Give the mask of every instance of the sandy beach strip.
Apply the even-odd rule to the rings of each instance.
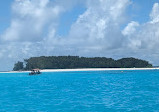
[[[116,71],[120,70],[118,71],[131,70],[159,70],[158,66],[157,68],[88,68],[74,69],[44,69],[39,71],[42,72],[66,72],[81,71]],[[0,72],[1,73],[28,73],[32,71],[9,71],[7,72]]]
[[[115,71],[120,70],[118,71],[122,70],[120,71],[129,70],[159,70],[159,68],[83,68],[79,69],[45,69],[40,71],[43,72],[66,72],[79,71]]]

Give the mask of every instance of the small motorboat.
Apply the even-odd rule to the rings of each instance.
[[[30,73],[28,74],[31,75],[37,75],[41,74],[40,70],[38,69],[32,69]]]

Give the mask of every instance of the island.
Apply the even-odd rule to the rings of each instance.
[[[151,64],[147,61],[131,57],[127,58],[124,58],[116,60],[111,58],[101,57],[88,57],[70,56],[43,56],[39,57],[32,57],[28,59],[24,59],[24,61],[23,62],[19,61],[16,63],[14,65],[13,71],[25,70],[23,71],[31,70],[36,68],[41,69],[70,69],[87,68],[152,68],[152,64]]]

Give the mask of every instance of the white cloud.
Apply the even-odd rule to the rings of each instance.
[[[151,23],[154,23],[159,22],[159,3],[155,3],[152,9],[152,11],[150,15],[151,21]]]
[[[135,31],[136,32],[137,27],[139,27],[139,23],[134,21],[133,21],[129,23],[122,32],[123,35],[126,36],[132,35]]]
[[[106,0],[92,1],[88,0],[88,5],[87,9],[84,14],[80,15],[76,22],[72,25],[70,32],[70,38],[76,38],[76,41],[82,41],[79,43],[83,43],[87,42],[88,43],[83,46],[95,48],[93,47],[97,46],[98,49],[100,45],[101,48],[107,48],[118,47],[122,45],[122,35],[120,31],[120,24],[124,22],[123,21],[125,16],[125,11],[126,7],[130,4],[130,1],[128,0]]]
[[[11,21],[11,25],[10,26],[4,33],[1,38],[2,38],[3,41],[40,41],[42,40],[45,33],[44,33],[45,31],[43,30],[47,29],[50,24],[50,22],[52,26],[56,27],[56,20],[59,16],[63,9],[60,6],[52,4],[53,3],[49,0],[16,0],[13,5],[12,8],[14,17],[13,18]]]
[[[144,57],[142,58],[148,59],[155,64],[159,64],[157,61],[159,60],[154,61],[154,59],[158,59],[156,57],[156,53],[158,56],[159,52],[158,48],[159,44],[159,28],[158,30],[159,24],[159,7],[158,3],[155,3],[150,14],[150,18],[151,20],[143,24],[138,25],[140,24],[137,22],[130,22],[122,32],[126,37],[127,39],[128,37],[127,45],[126,45],[129,49],[129,50],[133,52],[134,51],[139,51],[135,55],[139,57],[140,55]]]

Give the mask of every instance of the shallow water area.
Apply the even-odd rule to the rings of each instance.
[[[85,112],[121,112],[128,111],[143,112],[141,111],[148,112],[155,112],[159,111],[159,70],[135,70],[133,71],[102,71],[68,72],[46,72],[39,75],[33,76],[29,76],[28,73],[0,73],[0,112],[78,112],[76,111]]]

